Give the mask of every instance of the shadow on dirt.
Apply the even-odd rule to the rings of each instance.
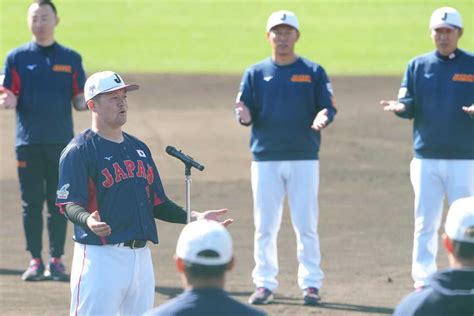
[[[24,271],[23,270],[11,269],[4,268],[0,268],[0,275],[22,275]]]

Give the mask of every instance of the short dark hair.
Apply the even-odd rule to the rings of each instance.
[[[453,240],[452,239],[453,251],[454,255],[458,258],[462,260],[474,260],[474,243],[464,242]]]
[[[227,270],[228,264],[218,265],[212,266],[192,263],[190,262],[185,262],[185,273],[191,280],[196,279],[218,278],[222,278]]]
[[[57,15],[57,11],[56,7],[52,1],[50,0],[35,0],[31,3],[36,3],[40,6],[45,5],[49,5],[52,9],[55,15]]]
[[[185,271],[188,276],[191,280],[194,279],[217,278],[221,278],[224,274],[227,269],[229,263],[224,264],[220,265],[209,265],[197,264],[189,261],[185,261]],[[204,250],[197,253],[198,257],[207,258],[216,258],[220,256],[216,251],[212,250]]]

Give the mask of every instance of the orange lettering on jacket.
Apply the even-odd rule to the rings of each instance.
[[[53,66],[52,70],[56,72],[65,72],[70,73],[72,72],[72,68],[71,65],[65,65],[57,64]]]
[[[461,74],[457,73],[456,75],[455,73],[452,79],[453,81],[468,82],[474,82],[474,75],[472,74]]]
[[[312,81],[311,76],[309,75],[293,75],[290,80],[292,82],[302,82],[311,83]]]

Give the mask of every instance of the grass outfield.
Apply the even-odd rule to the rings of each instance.
[[[264,33],[266,20],[271,11],[286,9],[295,11],[300,21],[302,35],[297,47],[298,53],[324,65],[330,75],[364,74],[371,75],[402,75],[409,58],[433,49],[428,29],[429,16],[435,8],[448,4],[458,9],[463,15],[466,35],[461,39],[460,47],[474,52],[474,1],[466,0],[451,1],[425,0],[353,0],[285,1],[171,0],[55,0],[61,21],[56,34],[57,41],[78,51],[83,55],[85,68],[89,72],[106,69],[112,69],[122,72],[199,73],[241,73],[248,66],[268,56],[270,52]],[[31,0],[0,0],[0,59],[4,59],[9,50],[29,40],[30,35],[26,25],[26,9]]]

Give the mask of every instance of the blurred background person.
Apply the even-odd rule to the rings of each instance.
[[[81,56],[75,51],[56,42],[54,33],[59,21],[56,8],[52,1],[36,0],[29,6],[27,16],[28,26],[32,34],[32,41],[12,50],[6,58],[4,69],[5,78],[0,91],[0,107],[16,110],[16,156],[21,195],[21,204],[23,208],[23,224],[26,241],[26,249],[32,254],[28,269],[21,275],[24,281],[35,281],[45,279],[68,281],[69,277],[61,260],[64,250],[67,226],[67,219],[61,215],[55,203],[58,180],[59,157],[62,150],[73,137],[73,124],[71,103],[77,111],[87,110],[83,94],[85,76]],[[46,269],[42,257],[43,205],[46,200],[48,209],[47,226],[48,230],[50,259]]]
[[[442,237],[444,246],[447,252],[450,268],[439,271],[430,276],[430,286],[414,292],[402,300],[395,310],[395,315],[399,316],[422,315],[430,316],[443,315],[470,316],[474,315],[474,196],[471,197],[459,199],[452,203],[448,213],[445,225],[445,232]]]

